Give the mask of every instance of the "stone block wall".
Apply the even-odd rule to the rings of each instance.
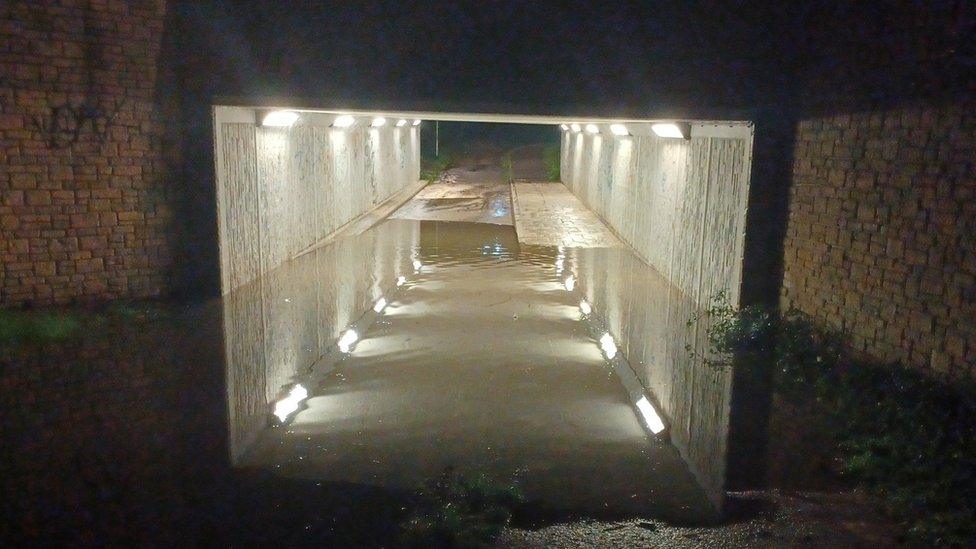
[[[856,349],[880,359],[960,377],[976,375],[976,165],[976,48],[976,11],[967,0],[932,2],[824,4],[814,16],[804,41],[809,49],[796,76],[795,125],[790,195],[785,238],[781,305],[797,308],[848,332]]]
[[[171,256],[170,215],[163,147],[164,122],[156,88],[165,10],[164,0],[18,1],[0,3],[0,259],[0,305],[45,304],[159,295],[167,289]]]
[[[973,376],[976,362],[976,244],[976,103],[952,103],[939,106],[910,107],[803,119],[797,127],[788,229],[786,234],[782,299],[785,307],[793,306],[848,332],[856,348],[884,360],[900,361],[955,375]]]

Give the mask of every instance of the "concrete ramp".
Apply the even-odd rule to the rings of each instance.
[[[551,182],[524,182],[516,181],[512,186],[512,193],[515,224],[519,243],[529,245],[592,248],[621,247],[622,243],[605,224],[561,183]]]

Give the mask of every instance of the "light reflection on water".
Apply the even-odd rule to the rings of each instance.
[[[585,249],[520,246],[511,226],[390,219],[368,231],[307,255],[224,298],[231,459],[239,466],[264,467],[286,477],[412,488],[449,466],[517,478],[526,494],[560,507],[592,511],[616,510],[684,521],[710,521],[721,502],[729,380],[696,370],[676,350],[690,335],[679,333],[691,311],[662,279],[624,249]],[[292,403],[296,383],[309,391],[283,419],[271,413],[280,402]]]

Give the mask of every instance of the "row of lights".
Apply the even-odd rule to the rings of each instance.
[[[295,124],[301,116],[296,111],[281,110],[267,112],[262,119],[261,124],[266,127],[289,127]],[[355,116],[344,114],[336,117],[332,123],[332,127],[341,128],[348,128],[354,126],[357,122]],[[371,119],[369,126],[376,128],[387,125],[387,118],[380,116]],[[395,124],[396,127],[403,127],[409,124],[414,127],[418,126],[423,122],[419,119],[416,119],[411,122],[405,119],[399,119]]]
[[[301,402],[308,398],[309,394],[307,389],[299,383],[294,386],[285,397],[275,403],[273,413],[282,423],[293,413],[299,409]],[[340,352],[348,355],[352,350],[354,345],[360,338],[360,334],[352,327],[343,332],[337,341],[337,346]],[[374,304],[373,311],[378,314],[382,314],[388,304],[387,299],[382,295]],[[396,287],[402,287],[406,282],[406,277],[401,275],[396,278]],[[414,267],[418,272],[422,265],[418,266],[420,262],[415,260]]]
[[[656,435],[664,431],[666,427],[662,419],[655,409],[646,395],[642,395],[635,403],[635,406],[642,417],[648,429]],[[618,348],[612,335],[608,332],[604,332],[597,342],[607,360],[613,360],[618,352]],[[592,308],[586,299],[581,299],[579,303],[579,309],[584,318],[591,316]],[[575,279],[573,275],[569,275],[564,281],[565,290],[572,292],[575,287]]]
[[[688,139],[689,135],[688,126],[676,123],[656,123],[651,125],[651,130],[660,137],[667,138],[675,138]],[[559,127],[564,131],[570,131],[577,133],[584,131],[589,134],[596,134],[600,133],[600,127],[596,124],[590,123],[583,126],[578,123],[564,124]],[[624,124],[614,123],[609,126],[611,133],[616,136],[628,136],[632,135],[629,129]]]

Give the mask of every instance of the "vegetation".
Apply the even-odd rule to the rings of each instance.
[[[43,343],[67,339],[78,333],[82,324],[81,320],[78,315],[67,312],[44,312],[0,310],[0,345],[14,345],[26,343]]]
[[[733,308],[723,295],[719,295],[705,312],[692,318],[689,323],[708,319],[709,357],[702,357],[710,367],[758,369],[772,361],[775,392],[785,401],[812,405],[836,444],[832,450],[840,461],[840,474],[880,495],[889,514],[904,526],[910,542],[929,545],[967,546],[976,542],[976,421],[976,388],[970,383],[951,382],[896,364],[877,364],[852,354],[843,334],[819,324],[797,310],[779,314],[757,307]]]
[[[502,170],[502,174],[506,182],[510,184],[514,182],[514,165],[511,152],[508,152],[501,156],[500,162]]]
[[[438,156],[427,157],[421,158],[421,179],[431,182],[438,180],[444,171],[454,166],[454,160],[453,156],[447,153],[443,153]]]
[[[560,181],[560,145],[548,145],[543,148],[543,162],[548,180],[553,181]]]
[[[11,347],[32,344],[44,344],[67,340],[89,333],[103,330],[105,326],[112,322],[127,322],[158,317],[163,312],[157,305],[146,303],[134,303],[122,301],[113,301],[97,308],[63,308],[43,310],[26,310],[0,309],[0,346]]]
[[[483,474],[469,477],[459,474],[449,468],[418,492],[415,506],[411,515],[402,525],[402,542],[409,547],[489,547],[510,521],[513,508],[524,500],[517,486],[497,484]]]

